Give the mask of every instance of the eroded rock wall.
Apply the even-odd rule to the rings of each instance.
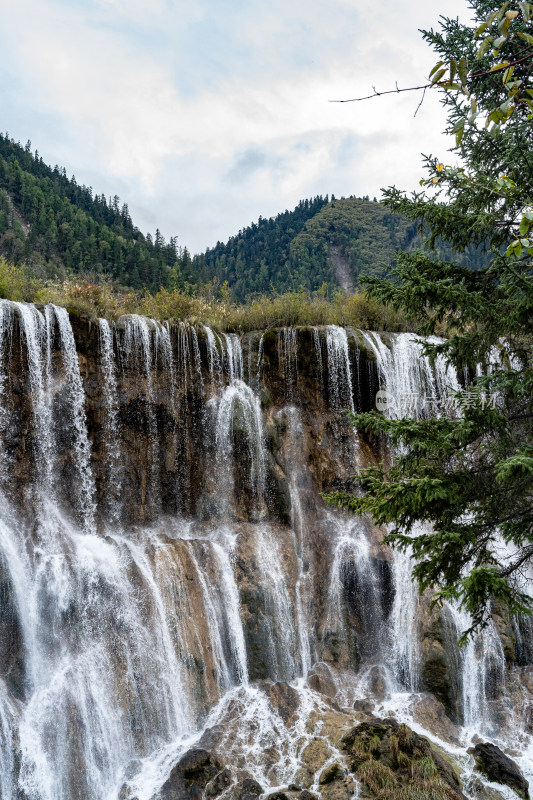
[[[152,785],[130,776],[165,774],[169,748],[201,732],[233,753],[234,763],[249,761],[271,783],[304,769],[306,747],[329,754],[304,783],[309,790],[334,750],[304,727],[320,728],[326,701],[342,716],[355,703],[369,702],[374,710],[408,708],[414,720],[446,741],[461,742],[461,733],[528,737],[531,637],[525,621],[512,622],[497,608],[488,632],[462,652],[456,642],[465,621],[457,609],[433,610],[412,584],[409,561],[381,545],[384,531],[365,521],[331,511],[320,493],[354,488],[354,474],[392,455],[385,441],[359,436],[344,411],[370,411],[378,388],[435,391],[446,379],[422,359],[420,343],[403,334],[386,336],[335,327],[275,329],[238,336],[180,324],[172,326],[137,317],[123,317],[115,325],[48,308],[2,302],[0,333],[0,421],[2,494],[0,536],[0,733],[1,797],[18,798],[31,785],[31,800],[95,800],[126,787],[130,797],[149,800]],[[252,750],[256,726],[267,743],[280,731],[270,775],[267,755]],[[338,786],[336,774],[323,785]]]

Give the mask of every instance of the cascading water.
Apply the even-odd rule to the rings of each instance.
[[[140,372],[145,382],[145,401],[147,409],[147,421],[149,446],[151,451],[148,466],[149,474],[142,476],[144,504],[151,503],[155,510],[159,508],[161,492],[157,446],[158,438],[157,422],[154,407],[154,392],[152,376],[153,363],[152,338],[155,342],[155,351],[157,356],[157,347],[159,327],[155,321],[136,315],[130,315],[118,321],[124,321],[125,327],[123,346],[124,360],[128,368]]]
[[[316,647],[312,639],[309,609],[313,601],[313,578],[310,565],[312,557],[310,550],[309,531],[304,506],[305,493],[308,489],[308,477],[303,467],[305,459],[304,431],[297,407],[290,406],[283,409],[279,413],[286,416],[288,429],[286,467],[289,477],[289,486],[291,509],[291,526],[294,536],[294,544],[298,568],[295,586],[295,600],[301,664],[301,674],[305,677],[312,665],[312,651],[316,652]]]
[[[100,357],[103,386],[103,395],[105,406],[103,425],[106,451],[105,456],[110,516],[113,523],[117,523],[120,517],[122,481],[120,457],[120,445],[118,419],[117,375],[115,363],[113,341],[113,330],[109,322],[104,319],[99,319],[100,337]]]
[[[326,329],[326,338],[328,373],[328,387],[331,407],[338,411],[347,409],[354,413],[353,391],[348,341],[346,331],[338,326],[328,325]]]
[[[196,366],[193,360],[193,356],[190,345],[190,328],[180,321],[177,331],[176,361],[178,366],[178,372],[180,376],[182,393],[186,399],[189,392],[193,387],[196,373]],[[184,409],[188,410],[186,404]]]
[[[220,339],[215,334],[210,327],[204,325],[207,343],[208,361],[210,380],[213,385],[218,388],[222,385],[222,363],[217,345],[217,340],[221,349]]]
[[[322,350],[319,330],[315,326],[313,329],[313,341],[315,349],[317,368],[317,378],[320,391],[323,391],[323,385],[324,381],[323,374],[324,373],[323,364]]]
[[[260,565],[261,585],[264,596],[263,607],[268,628],[265,638],[268,643],[268,651],[265,655],[269,674],[275,680],[293,681],[300,673],[300,663],[297,633],[294,615],[294,604],[289,596],[288,583],[284,574],[279,546],[268,525],[257,525],[256,530],[256,553]]]
[[[243,357],[241,344],[239,338],[236,334],[223,334],[226,347],[225,350],[225,358],[227,366],[227,370],[230,382],[236,379],[243,379]]]
[[[423,354],[424,339],[413,334],[387,334],[387,344],[381,335],[362,331],[361,336],[375,355],[382,385],[390,395],[390,404],[384,411],[394,417],[410,416],[420,418],[441,413],[448,391],[450,395],[461,388],[455,371],[447,366],[444,357],[438,356],[433,366],[429,357]],[[427,341],[437,343],[441,341],[436,337],[429,337]]]
[[[331,571],[332,578],[328,589],[327,612],[325,631],[328,636],[333,636],[342,641],[349,641],[350,633],[346,610],[346,600],[349,606],[353,606],[360,622],[358,629],[360,655],[364,658],[373,657],[383,649],[385,614],[382,607],[383,587],[371,557],[371,546],[360,520],[356,519],[348,522],[332,517],[329,523],[336,534]]]
[[[381,386],[388,394],[387,403],[383,410],[386,415],[393,418],[408,417],[418,418],[441,413],[441,406],[447,391],[454,392],[460,388],[455,372],[447,366],[443,357],[437,357],[434,366],[423,352],[424,339],[413,334],[388,334],[386,342],[381,335],[360,331],[363,340],[375,357]],[[411,577],[412,564],[409,551],[396,551],[394,555],[393,568],[395,595],[390,621],[391,662],[394,673],[400,685],[412,691],[419,687],[418,672],[419,657],[418,604],[419,600],[416,586]],[[429,341],[436,342],[441,341],[433,337]]]
[[[221,501],[221,508],[227,512],[234,494],[234,478],[233,461],[234,435],[237,431],[246,438],[249,461],[249,479],[251,491],[257,499],[257,506],[261,509],[264,500],[265,468],[262,434],[262,424],[259,401],[251,389],[241,379],[233,379],[220,398],[216,415],[215,430],[217,475],[216,489]]]
[[[264,333],[262,333],[260,337],[258,348],[256,370],[256,379],[258,384],[261,378],[263,367],[263,359],[264,337]]]
[[[67,312],[64,308],[54,307],[55,314],[59,330],[62,358],[64,362],[65,383],[67,406],[72,416],[71,424],[74,434],[74,453],[76,469],[78,473],[76,499],[77,503],[75,507],[79,508],[83,529],[88,532],[94,528],[94,516],[96,508],[94,498],[95,487],[90,464],[90,444],[88,438],[85,417],[85,398],[74,337]]]
[[[278,332],[278,361],[281,367],[285,384],[285,391],[287,400],[292,402],[298,382],[298,353],[296,332],[294,328],[285,327]]]
[[[3,445],[3,441],[9,420],[7,411],[4,400],[4,394],[8,378],[5,367],[4,349],[9,342],[7,340],[12,330],[12,309],[10,305],[6,303],[0,303],[0,437],[0,481],[4,486],[8,476],[6,456]]]
[[[49,321],[50,310],[47,306],[46,322],[44,317],[35,307],[20,303],[11,305],[17,312],[27,354],[28,378],[31,398],[36,456],[35,470],[37,479],[36,483],[43,496],[50,496],[52,492],[53,458],[52,423],[49,399],[50,347],[51,333]],[[8,301],[2,301],[3,306]]]
[[[424,340],[411,334],[389,334],[387,344],[380,335],[362,332],[363,339],[375,354],[382,385],[390,395],[389,405],[383,412],[392,417],[411,416],[416,418],[440,414],[449,407],[448,399],[461,389],[458,378],[442,357],[438,357],[433,365],[422,352]],[[464,724],[466,739],[475,733],[495,736],[496,731],[492,712],[493,700],[498,698],[505,706],[505,657],[500,639],[491,621],[486,629],[457,652],[455,659],[459,666],[460,714]],[[396,592],[391,615],[391,662],[399,683],[412,691],[419,689],[420,647],[416,589],[411,578],[411,566],[408,552],[394,554],[393,571]],[[452,619],[452,631],[448,643],[455,649],[455,642],[471,624],[470,615],[447,603],[446,618]],[[432,336],[428,341],[437,342],[442,341]]]
[[[423,608],[410,579],[409,563],[381,548],[380,535],[368,522],[326,510],[316,490],[349,479],[365,458],[342,412],[360,404],[365,370],[377,369],[382,388],[409,403],[410,414],[434,414],[431,400],[458,386],[455,377],[439,360],[433,367],[421,354],[422,340],[408,335],[356,334],[373,356],[368,363],[352,332],[336,326],[305,332],[284,328],[275,336],[252,334],[241,347],[240,336],[182,324],[171,327],[137,316],[122,317],[114,327],[102,319],[97,326],[71,321],[65,310],[3,301],[0,305],[0,601],[0,797],[4,800],[113,800],[131,797],[153,800],[186,747],[214,740],[236,769],[246,768],[270,788],[294,781],[323,793],[320,772],[343,757],[327,727],[333,713],[353,725],[353,710],[336,711],[331,699],[345,705],[368,695],[382,709],[409,718],[411,698],[424,681]],[[457,655],[457,698],[467,738],[475,733],[507,742],[505,731],[495,731],[495,713],[510,712],[517,690],[507,668],[500,629],[495,624]],[[450,606],[446,618],[451,643],[469,622]],[[518,713],[510,723],[526,756],[529,738]],[[520,659],[527,661],[529,633],[521,625]],[[356,785],[346,777],[347,797],[354,796]],[[318,765],[305,753],[324,752]],[[354,454],[353,463],[342,465],[346,452]],[[316,376],[318,386],[309,388],[309,374]],[[334,425],[323,409],[328,400]],[[425,393],[425,404],[411,396]]]
[[[493,735],[498,733],[491,720],[490,699],[504,700],[506,691],[505,684],[505,658],[501,642],[491,620],[487,628],[482,634],[470,639],[460,650],[460,658],[462,663],[461,676],[462,715],[464,726],[472,735]],[[449,605],[448,611],[454,630],[454,638],[457,639],[471,624],[471,619],[468,613]]]
[[[418,675],[419,657],[418,604],[417,588],[412,578],[412,562],[408,552],[396,552],[393,559],[392,570],[395,594],[390,619],[390,661],[393,672],[400,685],[411,691],[416,691],[419,687]]]

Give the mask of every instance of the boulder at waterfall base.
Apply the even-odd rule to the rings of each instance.
[[[491,743],[478,743],[469,751],[473,755],[476,762],[476,768],[485,775],[489,780],[506,785],[513,789],[521,797],[525,800],[529,800],[529,785],[527,780],[523,776],[517,764],[510,758],[499,748]]]
[[[214,779],[223,771],[223,766],[214,754],[201,748],[193,748],[185,753],[171,771],[168,778],[160,789],[158,800],[200,800],[208,783],[214,788],[217,784]],[[221,791],[224,791],[225,780],[220,780]],[[211,793],[211,798],[217,795]]]

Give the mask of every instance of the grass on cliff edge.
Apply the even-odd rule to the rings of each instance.
[[[372,300],[363,293],[349,295],[338,289],[328,298],[327,287],[313,293],[302,290],[260,296],[242,304],[233,300],[230,289],[211,284],[189,291],[161,289],[155,294],[115,287],[108,280],[95,283],[75,277],[59,282],[39,279],[26,266],[15,266],[0,257],[0,298],[18,301],[55,304],[88,315],[93,318],[104,317],[113,321],[123,314],[141,314],[157,320],[178,320],[195,324],[206,324],[223,331],[249,331],[275,327],[338,324],[374,330],[400,331],[413,330],[416,326],[416,320],[407,320],[391,309]]]

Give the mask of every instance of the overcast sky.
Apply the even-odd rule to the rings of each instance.
[[[147,232],[159,227],[165,236],[178,235],[180,244],[196,253],[232,235],[261,216],[268,217],[296,205],[300,199],[320,194],[380,196],[380,188],[391,184],[414,189],[422,174],[420,152],[444,156],[451,143],[440,135],[444,117],[436,98],[428,97],[416,118],[412,118],[420,98],[411,93],[352,104],[332,104],[327,101],[394,87],[418,84],[437,60],[417,30],[437,25],[439,13],[469,19],[467,0],[287,0],[0,0],[0,128],[22,143],[29,139],[47,163],[66,166],[67,172],[99,193],[116,194],[128,204],[135,224]]]

